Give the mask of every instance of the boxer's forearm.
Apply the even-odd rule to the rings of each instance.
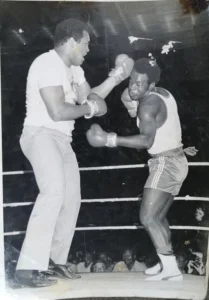
[[[141,135],[133,135],[135,136],[123,137],[117,136],[117,146],[128,147],[128,148],[143,149],[149,149],[152,145],[153,142],[147,136]]]
[[[72,105],[68,103],[64,102],[59,108],[58,107],[56,113],[54,113],[51,117],[55,122],[62,121],[68,121],[77,119],[86,115],[90,113],[90,109],[88,105],[87,104],[81,105]]]
[[[114,77],[108,77],[105,81],[98,86],[95,87],[91,89],[91,93],[95,93],[101,97],[101,98],[105,99],[108,95],[113,89],[116,85],[116,81],[115,81]]]

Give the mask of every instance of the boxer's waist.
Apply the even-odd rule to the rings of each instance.
[[[167,151],[161,152],[157,154],[151,154],[149,155],[153,158],[166,157],[180,157],[185,155],[184,151],[182,147],[177,147],[179,148],[172,149]]]

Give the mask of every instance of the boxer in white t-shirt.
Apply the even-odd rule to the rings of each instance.
[[[54,49],[41,55],[34,60],[29,70],[27,81],[26,96],[26,117],[24,121],[24,126],[20,141],[21,148],[24,154],[31,163],[39,190],[40,191],[31,214],[17,266],[15,277],[17,282],[20,286],[39,287],[49,286],[56,283],[56,280],[50,279],[40,271],[47,271],[50,258],[53,262],[53,269],[57,276],[68,278],[79,278],[66,265],[68,255],[75,229],[81,201],[79,169],[75,154],[71,148],[72,134],[75,120],[81,117],[90,118],[94,116],[98,117],[105,114],[107,110],[106,104],[104,100],[114,87],[129,76],[133,67],[133,60],[126,55],[122,54],[117,57],[115,67],[104,82],[95,88],[91,89],[85,78],[83,69],[80,67],[89,51],[90,37],[86,25],[82,22],[75,19],[69,19],[61,22],[56,28],[54,39]]]

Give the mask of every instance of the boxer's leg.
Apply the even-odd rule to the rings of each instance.
[[[148,278],[148,280],[160,280],[164,279],[175,280],[181,280],[182,278],[181,272],[179,271],[175,257],[172,251],[172,246],[170,242],[169,237],[170,232],[169,228],[165,227],[165,223],[159,217],[162,213],[166,205],[168,209],[171,199],[171,195],[163,191],[155,189],[145,188],[140,211],[140,218],[141,222],[149,234],[154,244],[158,254],[163,266],[162,272],[157,275]]]
[[[162,225],[163,223],[163,227],[161,228],[165,229],[164,235],[165,233],[165,239],[167,239],[167,244],[171,243],[171,231],[169,227],[169,224],[167,218],[167,214],[173,202],[174,198],[174,196],[170,195],[170,197],[167,202],[166,204],[159,215],[159,220],[160,218]]]
[[[168,204],[170,199],[170,194],[160,190],[148,188],[145,187],[140,210],[140,220],[142,224],[148,232],[155,246],[155,248],[161,252],[165,252],[165,254],[170,253],[172,250],[168,240],[169,240],[169,228],[165,227],[165,225],[161,218],[159,217],[162,213],[164,209]]]
[[[81,202],[80,183],[80,175],[77,160],[69,142],[65,142],[65,148],[64,167],[66,187],[65,188],[65,200],[62,207],[57,220],[56,227],[53,238],[51,252],[51,258],[56,264],[65,265],[67,261],[68,256],[74,234]]]
[[[62,154],[54,136],[50,134],[49,135],[45,129],[32,135],[29,132],[21,137],[21,147],[25,155],[29,160],[33,168],[37,184],[39,188],[40,192],[37,198],[29,220],[25,238],[17,266],[17,270],[47,270],[49,261],[52,238],[53,236],[57,218],[64,200],[65,192],[65,175],[63,167],[63,159]]]
[[[166,217],[167,213],[172,205],[174,196],[170,195],[170,197],[166,204],[159,215],[159,219],[160,219],[163,225],[162,229],[165,230],[164,235],[166,241],[167,239],[167,244],[170,244],[171,242],[171,230],[170,230],[168,221]],[[145,274],[148,275],[155,275],[159,273],[162,269],[162,264],[160,263],[158,263],[152,267],[149,268],[145,270]]]

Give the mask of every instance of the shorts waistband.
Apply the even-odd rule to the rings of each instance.
[[[178,157],[185,156],[185,155],[184,151],[182,147],[178,147],[180,148],[177,148],[166,151],[156,154],[150,154],[152,158],[167,157]]]

